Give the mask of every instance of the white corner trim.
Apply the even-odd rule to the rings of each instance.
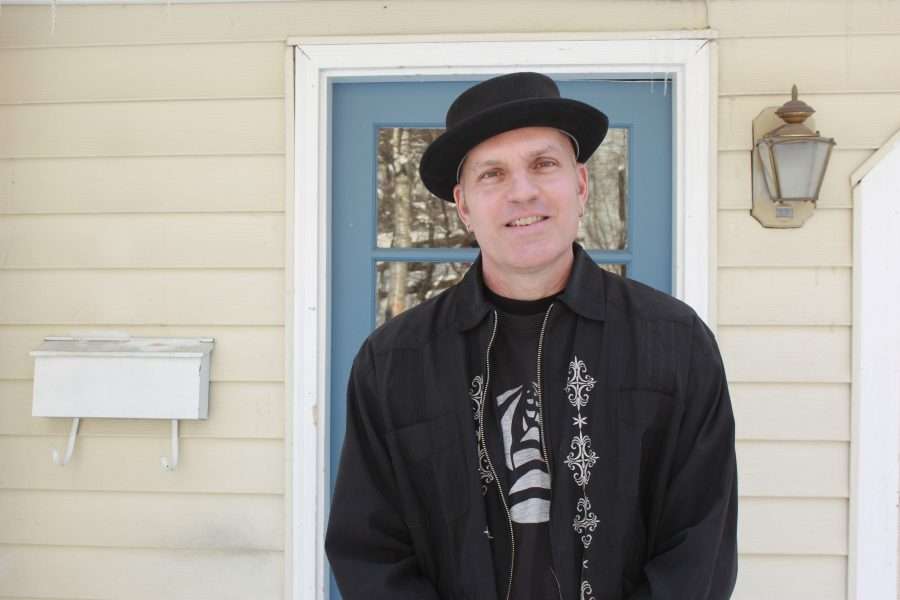
[[[670,78],[675,93],[673,105],[673,190],[676,198],[673,218],[674,294],[689,303],[712,327],[713,295],[710,283],[714,273],[715,106],[714,31],[630,33],[625,38],[605,39],[573,39],[571,34],[549,35],[481,36],[429,36],[425,38],[293,39],[295,54],[293,216],[288,237],[293,240],[293,265],[288,286],[293,292],[289,360],[292,406],[290,465],[290,554],[286,559],[292,599],[326,599],[328,592],[323,545],[327,508],[325,502],[330,470],[328,459],[329,254],[329,90],[334,80],[451,79],[474,74],[494,74],[526,69],[542,71],[558,78],[616,74],[642,74]]]
[[[873,169],[889,154],[895,151],[897,146],[900,145],[900,130],[898,130],[879,148],[862,163],[858,168],[854,170],[850,177],[851,188],[855,188],[866,176]]]
[[[898,571],[898,461],[900,457],[900,312],[896,309],[900,294],[900,263],[895,259],[900,253],[900,203],[900,135],[899,131],[884,147],[852,175],[854,232],[852,354],[853,358],[849,566],[848,571],[848,599],[857,600],[875,598],[894,599],[898,597],[897,575]]]

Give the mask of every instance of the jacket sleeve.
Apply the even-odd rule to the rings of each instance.
[[[650,559],[644,566],[645,581],[627,600],[652,600],[676,598],[680,600],[724,600],[731,597],[737,574],[737,546],[736,539],[738,494],[736,469],[734,420],[722,360],[713,335],[699,318],[694,318],[689,373],[686,386],[685,411],[660,518],[651,547]]]
[[[325,540],[325,549],[339,588],[344,600],[410,599],[423,600],[437,600],[438,596],[432,583],[421,574],[412,547],[409,531],[400,513],[397,486],[385,441],[384,421],[378,414],[380,404],[375,392],[374,371],[370,348],[366,342],[355,359],[349,380],[347,396],[347,424]]]

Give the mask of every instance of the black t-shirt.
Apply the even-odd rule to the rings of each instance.
[[[545,600],[559,596],[552,569],[549,532],[550,498],[550,479],[541,444],[540,410],[537,394],[537,354],[540,329],[553,297],[532,301],[517,301],[488,294],[500,313],[497,334],[491,356],[492,366],[489,411],[493,418],[485,419],[485,427],[492,427],[488,432],[489,447],[495,470],[506,469],[502,478],[512,521],[515,540],[515,556],[511,600]],[[509,556],[499,556],[503,551],[494,543],[494,561],[498,592],[502,599],[508,582]],[[504,512],[487,511],[496,522],[489,522],[489,530],[503,536],[508,529]]]

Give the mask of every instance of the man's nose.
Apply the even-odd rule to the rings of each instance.
[[[532,174],[526,169],[511,171],[508,178],[507,199],[514,202],[527,202],[533,200],[537,195],[538,189],[532,177]]]

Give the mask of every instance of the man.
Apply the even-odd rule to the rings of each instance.
[[[424,183],[438,198],[455,203],[461,219],[476,237],[482,254],[459,285],[391,320],[367,339],[354,362],[348,390],[348,423],[326,538],[326,549],[344,599],[356,599],[711,599],[728,599],[735,583],[737,492],[733,418],[723,367],[713,336],[690,308],[665,294],[600,270],[574,241],[588,195],[587,160],[606,135],[608,118],[594,107],[561,97],[551,79],[535,73],[516,73],[484,81],[463,93],[447,111],[447,130],[426,151],[419,169]]]

